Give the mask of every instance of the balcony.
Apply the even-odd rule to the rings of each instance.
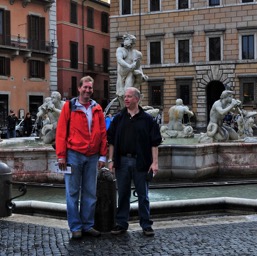
[[[47,60],[51,59],[53,54],[54,54],[54,41],[46,41],[34,40],[18,36],[1,36],[0,34],[0,48],[1,52],[4,52],[8,54],[13,58],[17,56],[23,56],[25,62],[32,57],[39,57],[46,58]]]
[[[84,64],[84,72],[85,72],[90,75],[92,76],[96,75],[100,73],[108,73],[108,71],[106,72],[102,64],[91,63],[87,64],[88,63]]]
[[[21,3],[24,8],[27,7],[28,4],[32,2],[35,3],[37,3],[43,5],[44,9],[45,13],[46,12],[50,9],[52,5],[55,1],[56,0],[19,0],[21,1],[13,0],[9,0],[9,2],[12,6],[15,2],[21,2]]]

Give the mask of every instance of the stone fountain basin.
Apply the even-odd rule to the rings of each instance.
[[[221,143],[199,144],[186,145],[180,144],[164,144],[159,147],[159,162],[160,178],[172,180],[173,179],[184,179],[195,180],[207,178],[253,178],[257,177],[257,143],[231,142],[223,142]]]
[[[182,179],[194,181],[215,178],[234,178],[238,179],[253,178],[257,178],[257,143],[231,142],[221,143],[199,144],[191,142],[193,144],[184,144],[190,142],[186,139],[183,143],[167,141],[159,146],[159,171],[153,180],[166,182],[178,179]],[[32,137],[28,138],[19,138],[4,140],[0,143],[0,160],[8,165],[12,171],[12,177],[14,181],[29,182],[52,183],[63,183],[63,175],[56,172],[56,157],[55,152],[51,145],[46,145]]]

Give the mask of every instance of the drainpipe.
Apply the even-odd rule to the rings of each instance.
[[[87,0],[83,0],[82,3],[82,55],[83,61],[82,59],[83,67],[83,77],[85,74],[85,64],[84,57],[85,59],[84,44],[85,43],[84,40],[85,42],[84,38],[85,31],[84,20],[84,4],[86,1]]]
[[[139,0],[139,50],[141,53],[141,0]],[[140,91],[142,91],[142,86],[140,82]]]
[[[141,51],[141,0],[139,2],[139,51]]]

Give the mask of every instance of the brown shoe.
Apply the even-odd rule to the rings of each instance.
[[[93,228],[89,229],[91,230],[84,231],[81,233],[85,236],[88,236],[97,237],[101,236],[101,233],[95,229]]]
[[[72,239],[80,239],[82,236],[82,231],[73,231],[72,234]]]

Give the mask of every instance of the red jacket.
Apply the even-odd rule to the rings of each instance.
[[[98,153],[101,156],[106,156],[107,152],[107,141],[105,121],[103,112],[101,106],[94,101],[91,101],[92,111],[92,117],[91,134],[89,131],[87,118],[85,114],[82,110],[76,108],[74,99],[66,102],[63,107],[58,121],[56,133],[56,152],[57,158],[66,158],[66,154],[67,149],[71,149],[75,151],[79,152],[87,156],[90,156]]]

